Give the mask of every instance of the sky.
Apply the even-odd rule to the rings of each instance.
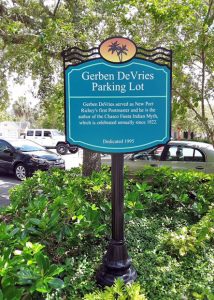
[[[29,77],[27,78],[26,78],[24,83],[22,84],[15,83],[15,82],[13,79],[9,80],[9,91],[11,103],[10,107],[8,109],[10,110],[13,103],[18,100],[19,97],[24,96],[28,101],[30,103],[34,106],[37,104],[38,104],[39,100],[35,97],[34,98],[34,93],[37,91],[38,87],[38,82],[32,81],[30,77]]]

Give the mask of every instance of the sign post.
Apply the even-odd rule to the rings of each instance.
[[[136,279],[137,275],[135,270],[131,264],[131,259],[129,258],[124,237],[124,197],[123,170],[123,166],[124,160],[122,154],[112,154],[112,238],[108,247],[106,255],[104,256],[103,263],[100,269],[97,273],[97,281],[100,285],[105,286],[110,286],[114,283],[115,279],[119,277],[123,279],[125,283],[132,282]]]
[[[97,274],[97,280],[102,285],[112,285],[117,277],[121,277],[126,282],[135,281],[136,273],[131,264],[131,260],[128,255],[124,239],[123,186],[123,154],[144,150],[167,143],[170,139],[171,133],[171,78],[172,52],[162,47],[147,50],[136,46],[131,40],[120,37],[114,37],[106,40],[97,47],[87,50],[82,50],[76,47],[64,50],[62,54],[64,62],[65,98],[65,113],[66,135],[67,142],[93,151],[112,154],[112,238],[100,269]]]

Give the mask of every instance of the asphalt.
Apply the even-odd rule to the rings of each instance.
[[[15,179],[14,176],[5,174],[4,173],[0,173],[0,207],[3,206],[9,205],[10,201],[9,200],[9,192],[12,187],[16,185],[21,183],[21,182]]]

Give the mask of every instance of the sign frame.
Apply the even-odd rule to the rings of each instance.
[[[64,69],[64,79],[65,83],[64,88],[65,122],[66,126],[65,131],[66,136],[66,140],[69,144],[73,144],[84,149],[87,149],[91,151],[110,154],[115,153],[130,153],[137,152],[160,146],[165,144],[170,141],[171,135],[171,108],[172,86],[172,51],[167,49],[163,47],[157,47],[153,49],[147,49],[137,46],[134,42],[129,39],[117,36],[106,39],[102,42],[99,47],[94,47],[90,49],[86,50],[81,49],[77,47],[68,48],[62,52]],[[168,90],[168,94],[165,101],[167,106],[166,110],[165,115],[168,119],[168,124],[166,125],[167,135],[163,143],[159,138],[157,143],[150,142],[148,146],[144,145],[142,148],[138,145],[126,150],[124,149],[117,150],[116,147],[110,149],[110,145],[105,145],[106,147],[95,146],[93,145],[89,147],[83,143],[80,139],[72,139],[68,136],[69,132],[67,123],[71,122],[67,107],[68,107],[68,97],[66,89],[66,73],[70,67],[74,67],[74,69],[84,65],[84,63],[96,63],[100,59],[102,59],[113,66],[114,65],[118,67],[131,62],[136,59],[140,62],[151,63],[158,68],[162,67],[166,67],[169,71]],[[129,60],[114,62],[110,61],[105,57],[101,56],[101,51],[102,47],[105,43],[109,43],[111,40],[116,41],[119,39],[123,39],[128,42],[133,44],[136,50],[133,56],[128,59]],[[93,129],[91,127],[90,131],[91,133]],[[76,119],[73,123],[77,123]],[[83,134],[83,128],[82,130],[82,136]],[[85,128],[87,132],[87,128],[85,127]],[[79,132],[79,130],[74,131]],[[74,133],[77,135],[79,133]]]

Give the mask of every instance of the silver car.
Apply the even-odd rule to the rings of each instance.
[[[201,171],[207,173],[214,173],[214,147],[210,144],[198,142],[190,141],[172,141],[164,146],[160,146],[147,151],[143,151],[136,153],[128,154],[124,155],[124,163],[128,166],[131,173],[135,173],[145,166],[159,167],[164,166],[168,166],[174,169],[179,169],[188,170],[192,169],[197,171]],[[102,156],[102,163],[110,165],[110,156]]]

